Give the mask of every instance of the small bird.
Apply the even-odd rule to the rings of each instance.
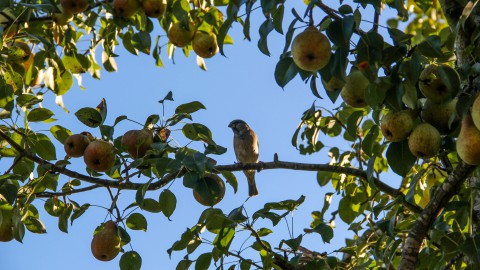
[[[233,120],[228,126],[233,130],[234,136],[234,149],[236,157],[238,162],[243,163],[254,163],[258,162],[259,152],[259,145],[258,141],[257,136],[253,130],[249,127],[247,123],[242,120]],[[253,196],[258,195],[258,192],[255,181],[255,170],[244,170],[244,174],[246,175],[248,181],[249,189],[249,196]]]

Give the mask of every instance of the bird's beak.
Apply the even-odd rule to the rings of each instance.
[[[231,122],[228,126],[229,128],[233,128],[235,125],[232,123]]]

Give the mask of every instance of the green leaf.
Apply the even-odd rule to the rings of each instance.
[[[163,102],[167,100],[170,101],[174,101],[173,96],[172,90],[171,92],[170,90],[167,94],[162,100],[158,101],[158,102],[162,104],[165,103]]]
[[[282,26],[285,8],[283,4],[282,4],[278,6],[278,7],[274,12],[273,16],[273,20],[274,28],[278,33],[283,34],[283,31]]]
[[[416,161],[416,157],[410,152],[408,145],[408,140],[404,140],[400,142],[395,142],[391,143],[386,152],[386,156],[388,163],[394,172],[399,175],[405,177],[412,167]]]
[[[151,42],[151,38],[149,33],[141,31],[142,32],[140,32],[133,34],[132,39],[132,45],[141,52],[142,52],[148,55],[150,54]]]
[[[304,202],[305,198],[306,197],[302,195],[298,200],[286,200],[274,203],[273,202],[269,203],[266,203],[264,207],[265,209],[282,210],[286,210],[291,212],[293,211]]]
[[[139,270],[141,269],[142,261],[141,257],[137,252],[133,251],[128,251],[123,254],[120,259],[119,264],[121,270]]]
[[[294,251],[297,251],[302,241],[303,237],[301,234],[296,238],[282,241],[286,244]]]
[[[211,263],[212,257],[212,253],[210,252],[202,254],[197,258],[197,260],[195,264],[195,270],[208,270],[209,267]]]
[[[192,102],[180,105],[175,109],[175,114],[185,113],[190,114],[195,112],[201,109],[206,109],[206,107],[201,103],[197,101],[194,101]]]
[[[90,62],[87,57],[81,54],[77,54],[72,56],[66,55],[62,58],[62,61],[64,65],[71,73],[75,74],[79,74],[87,72],[90,66]]]
[[[32,109],[28,114],[27,119],[29,122],[38,122],[47,120],[51,118],[54,114],[51,110],[44,108],[34,108],[36,109]]]
[[[55,125],[50,128],[50,131],[55,138],[61,143],[63,144],[66,139],[73,134],[72,133],[70,130],[63,127],[59,125]]]
[[[293,58],[289,57],[285,57],[285,58],[280,59],[276,66],[274,76],[275,74],[275,80],[280,87],[284,88],[298,73],[297,67],[293,61]]]
[[[160,203],[153,199],[149,198],[145,198],[143,201],[143,206],[140,208],[143,210],[154,213],[158,213],[162,211],[162,209]]]
[[[423,41],[417,45],[417,47],[416,51],[425,56],[435,58],[442,57],[443,55],[441,47],[441,41],[440,37],[436,35],[433,35],[428,37]]]
[[[322,239],[325,243],[330,243],[330,241],[333,237],[334,236],[334,232],[332,228],[326,224],[324,223],[320,223],[322,224],[317,225],[313,230],[321,235]]]
[[[329,38],[335,45],[348,49],[350,46],[350,39],[353,33],[354,27],[355,22],[353,16],[346,16],[342,19],[338,19],[331,22],[327,30],[327,34]]]
[[[176,207],[176,203],[177,203],[176,197],[170,190],[166,189],[161,192],[159,199],[160,206],[164,215],[168,218],[172,215]]]
[[[148,182],[144,184],[140,187],[138,189],[136,193],[135,200],[138,205],[142,208],[143,207],[143,203],[146,192],[147,191],[150,184],[153,180],[153,178],[148,181]]]
[[[201,124],[195,123],[191,123],[193,124],[185,124],[183,128],[182,129],[182,133],[189,139],[196,141],[203,141],[209,144],[215,144],[212,138],[212,134],[210,130],[205,126]]]
[[[142,214],[138,213],[133,213],[127,218],[126,222],[126,226],[131,229],[134,230],[141,230],[146,231],[147,229],[147,221],[145,217]]]
[[[189,269],[190,265],[194,262],[190,260],[184,260],[186,259],[182,260],[177,264],[176,270],[185,270]]]
[[[32,145],[31,144],[32,147],[39,156],[47,160],[55,160],[56,158],[56,151],[55,147],[48,137],[47,136],[43,134],[37,133],[36,138],[30,141]]]
[[[100,112],[93,108],[92,108],[84,107],[86,108],[82,108],[75,113],[76,116],[78,120],[87,126],[92,128],[99,127],[102,123],[102,117],[100,113]]]
[[[358,212],[360,207],[360,205],[358,204],[354,204],[351,197],[347,196],[348,197],[344,197],[340,200],[339,205],[338,212],[340,217],[345,223],[350,224],[351,224],[360,213]]]
[[[274,25],[271,19],[268,18],[263,22],[259,28],[259,32],[260,38],[258,42],[258,47],[261,52],[270,57],[270,53],[268,47],[268,43],[267,38],[269,33],[274,29]]]
[[[226,180],[229,185],[233,187],[234,193],[236,193],[238,189],[238,184],[237,180],[235,176],[232,172],[228,171],[223,171],[221,172],[223,176]]]

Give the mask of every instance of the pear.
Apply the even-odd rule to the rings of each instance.
[[[466,114],[463,119],[460,132],[457,139],[456,146],[457,152],[460,158],[466,163],[472,165],[480,165],[480,130],[476,127],[470,114]]]
[[[87,147],[84,152],[84,161],[87,167],[97,172],[103,172],[107,171],[112,168],[115,163],[115,149],[113,145],[108,142],[100,140],[95,140],[90,143]]]
[[[123,18],[128,18],[134,15],[140,8],[140,4],[139,0],[114,0],[113,3],[113,7],[115,11],[116,15],[117,15]]]
[[[452,90],[447,87],[444,83],[439,76],[438,70],[439,66],[435,64],[430,64],[422,71],[419,77],[419,87],[424,96],[432,101],[436,103],[442,103],[451,100]]]
[[[220,202],[223,198],[226,190],[225,185],[223,181],[218,175],[210,173],[206,173],[201,180],[204,185],[201,185],[202,191],[193,189],[193,194],[196,201],[205,206],[213,206]]]
[[[7,61],[11,63],[11,62],[22,63],[27,61],[30,57],[32,53],[30,46],[26,43],[22,41],[16,41],[11,44],[8,48],[11,49],[12,53],[8,55]]]
[[[480,95],[478,95],[475,100],[471,108],[471,114],[474,123],[478,130],[479,128],[480,130]]]
[[[11,205],[7,203],[3,196],[0,195],[0,210],[2,218],[1,220],[0,227],[0,242],[6,242],[10,241],[14,238],[13,233],[13,225],[12,223],[13,209]]]
[[[365,91],[370,83],[368,79],[364,76],[362,72],[358,70],[354,70],[347,76],[345,85],[342,89],[341,94],[342,98],[346,104],[356,108],[362,108],[368,105],[367,104],[365,98]]]
[[[345,86],[345,82],[342,80],[336,77],[331,77],[329,81],[327,83],[326,81],[322,79],[322,83],[326,91],[328,91],[332,92],[340,90]]]
[[[217,42],[216,35],[212,33],[206,33],[201,31],[197,31],[194,36],[192,43],[192,45],[193,49],[197,55],[203,58],[210,58],[214,56],[218,51],[218,47]]]
[[[193,40],[195,33],[195,28],[194,24],[190,22],[190,23],[186,24],[182,22],[179,22],[172,24],[167,33],[168,38],[171,43],[178,47],[183,47],[187,45]]]
[[[297,35],[294,39],[292,43],[291,50],[293,59],[296,65],[300,68],[304,70],[313,72],[318,70],[322,68],[327,65],[330,59],[331,55],[331,46],[329,41],[325,35],[320,32],[317,28],[313,26],[309,26],[301,33]]]
[[[88,7],[89,5],[89,1],[87,0],[60,0],[60,4],[65,12],[69,14],[76,14],[84,12]]]
[[[381,131],[385,138],[392,142],[398,142],[406,139],[413,129],[414,124],[414,120],[412,116],[412,112],[408,110],[403,110],[401,111],[391,111],[384,116],[381,123]]]
[[[438,104],[429,99],[426,99],[421,111],[421,116],[424,121],[429,123],[435,127],[442,134],[447,134],[451,132],[455,128],[458,123],[458,119],[455,114],[456,106],[458,100],[456,98],[447,103]]]
[[[151,130],[131,130],[126,132],[123,136],[121,141],[122,145],[126,146],[128,153],[135,159],[141,157],[143,157],[150,148],[153,141],[153,136]]]
[[[72,157],[78,157],[83,156],[85,150],[90,143],[90,139],[85,135],[81,134],[75,134],[70,136],[65,140],[64,145],[64,149],[67,154],[68,155]]]
[[[101,261],[109,261],[115,258],[119,253],[121,249],[121,239],[117,232],[117,225],[112,221],[107,221],[103,226],[94,236],[91,243],[91,251],[95,258]]]
[[[439,132],[435,127],[428,123],[421,123],[413,130],[408,139],[408,145],[410,150],[413,155],[419,158],[426,159],[433,157],[438,154],[439,150],[440,150],[441,136]]]
[[[167,5],[167,0],[143,0],[142,4],[142,8],[147,16],[150,17],[154,18],[158,18],[164,15]]]

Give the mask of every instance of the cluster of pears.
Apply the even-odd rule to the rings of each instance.
[[[58,25],[62,25],[66,24],[70,21],[71,21],[74,15],[81,13],[85,11],[86,11],[89,6],[89,0],[60,0],[60,4],[59,9],[62,12],[58,13],[54,13],[52,16],[54,22]]]
[[[113,0],[113,7],[115,11],[116,15],[124,18],[128,18],[136,14],[139,10],[143,10],[148,17],[154,18],[158,18],[164,15],[167,7],[167,0],[141,0],[143,1],[135,0]]]
[[[109,170],[114,166],[116,157],[115,148],[112,143],[102,140],[95,140],[92,135],[87,132],[83,132],[83,133],[71,135],[65,140],[64,145],[65,152],[71,157],[79,157],[83,156],[86,166],[91,169],[97,172],[105,172]],[[143,157],[150,148],[153,141],[153,136],[152,131],[144,129],[140,130],[132,130],[128,131],[123,135],[121,143],[125,147],[127,151],[134,159]]]
[[[331,56],[331,46],[329,41],[325,35],[321,33],[322,32],[312,25],[307,27],[304,31],[296,36],[292,42],[291,51],[294,63],[303,70],[315,72],[324,67],[329,63]]]
[[[110,220],[100,225],[95,232],[91,244],[91,251],[95,258],[101,261],[109,261],[114,259],[118,255],[121,250],[121,238],[119,235],[118,228],[115,222]]]
[[[467,114],[463,117],[460,132],[457,139],[456,146],[457,152],[460,158],[466,163],[472,165],[480,165],[480,123],[480,96],[477,96],[471,108],[471,112]]]
[[[203,58],[210,58],[214,56],[218,51],[218,46],[217,39],[216,35],[212,32],[208,33],[200,30],[196,30],[196,25],[192,22],[178,21],[180,22],[173,23],[167,31],[167,35],[170,42],[177,47],[185,47],[191,43],[194,51],[199,56]]]

